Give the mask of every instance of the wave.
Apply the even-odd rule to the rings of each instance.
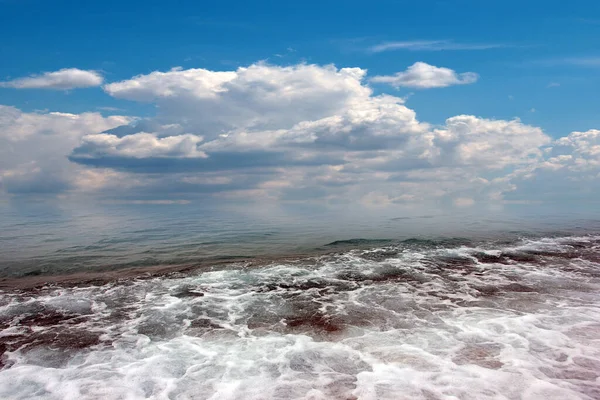
[[[13,399],[40,398],[124,398],[315,399],[550,398],[591,399],[599,397],[600,342],[600,236],[575,236],[571,237],[527,238],[509,242],[448,240],[371,243],[365,248],[353,248],[309,255],[234,262],[211,261],[215,265],[176,270],[165,268],[162,274],[138,274],[82,284],[55,284],[19,290],[4,290],[0,296],[0,397]]]
[[[356,238],[354,239],[338,240],[325,244],[326,247],[343,246],[343,247],[352,246],[373,246],[389,244],[394,241],[391,239],[372,239]]]

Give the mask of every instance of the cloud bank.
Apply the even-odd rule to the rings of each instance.
[[[541,192],[552,196],[557,186],[569,190],[572,196],[588,196],[598,188],[600,160],[600,131],[575,132],[554,141],[539,128],[515,120],[496,120],[467,115],[453,116],[438,127],[419,120],[401,97],[374,93],[365,69],[312,65],[278,66],[258,63],[232,71],[214,71],[203,69],[178,69],[141,75],[103,86],[106,93],[114,97],[157,105],[155,117],[144,119],[121,116],[104,117],[98,114],[25,113],[11,107],[0,107],[0,166],[2,191],[9,195],[40,192],[70,194],[84,193],[115,198],[150,199],[186,199],[198,196],[249,202],[316,202],[333,205],[357,202],[374,208],[391,204],[466,207],[486,203],[540,199]],[[475,78],[418,62],[398,79],[422,87],[441,87]]]

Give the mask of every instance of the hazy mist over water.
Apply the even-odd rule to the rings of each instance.
[[[600,211],[576,206],[566,213],[564,206],[557,210],[547,205],[512,205],[499,209],[456,209],[423,210],[397,207],[385,208],[329,209],[292,206],[263,207],[247,205],[159,204],[136,203],[132,204],[34,203],[13,203],[0,205],[0,274],[7,276],[37,275],[110,270],[166,264],[181,264],[209,259],[304,254],[335,249],[345,245],[368,247],[373,240],[396,242],[413,238],[435,239],[450,238],[464,238],[476,241],[494,239],[513,240],[523,236],[529,237],[594,232],[600,227]],[[353,239],[365,239],[365,241],[343,242]]]

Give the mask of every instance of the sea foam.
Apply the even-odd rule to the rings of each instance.
[[[241,264],[184,276],[129,280],[96,286],[50,286],[34,291],[3,291],[0,300],[1,343],[0,399],[301,399],[600,399],[600,237],[585,236],[520,240],[515,243],[444,244],[400,243],[364,250],[351,250],[250,268]]]

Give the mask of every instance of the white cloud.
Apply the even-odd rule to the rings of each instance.
[[[107,84],[103,89],[112,96],[132,100],[149,102],[161,98],[165,98],[179,96],[187,96],[199,98],[208,98],[215,97],[219,91],[223,91],[221,85],[235,78],[236,74],[233,72],[217,72],[201,69],[192,69],[184,70],[181,68],[174,68],[167,72],[162,72],[156,71],[146,75],[139,75],[129,80]]]
[[[553,142],[549,146],[544,148],[544,157],[532,164],[517,169],[504,178],[515,185],[514,195],[521,201],[541,200],[545,201],[578,200],[595,201],[600,195],[600,130],[590,130],[585,132],[574,132]]]
[[[130,123],[132,118],[121,116],[102,117],[99,113],[74,114],[53,112],[37,113],[26,113],[13,107],[0,106],[0,185],[1,191],[13,193],[28,193],[59,192],[74,187],[77,177],[83,169],[68,162],[67,157],[80,142],[82,137],[91,132],[98,132]]]
[[[551,154],[555,156],[560,163],[564,165],[568,165],[569,169],[580,172],[585,171],[600,173],[600,130],[591,130],[584,132],[574,132],[567,136],[555,141],[553,148],[551,150]]]
[[[67,139],[78,139],[85,134],[101,131],[132,122],[132,118],[121,116],[110,116],[105,118],[99,113],[92,112],[77,114],[54,112],[40,112],[26,113],[14,107],[0,105],[0,139],[11,142],[34,140],[45,137],[60,141]]]
[[[523,124],[518,119],[510,121],[484,119],[466,115],[462,115],[447,119],[445,128],[433,130],[433,142],[438,150],[436,157],[443,165],[469,165],[484,169],[499,169],[511,165],[531,164],[541,158],[542,154],[540,148],[550,142],[550,138],[539,128]]]
[[[550,141],[539,128],[523,124],[519,121],[488,120],[471,116],[459,116],[448,119],[445,125],[436,129],[418,120],[414,111],[405,106],[403,98],[387,95],[374,96],[372,90],[363,82],[366,71],[358,68],[338,69],[332,66],[300,65],[285,67],[258,64],[233,71],[186,70],[176,69],[166,72],[156,72],[105,86],[105,90],[114,96],[142,101],[150,99],[160,107],[156,122],[139,124],[141,130],[123,129],[110,133],[91,135],[72,153],[71,160],[86,165],[133,172],[139,175],[169,171],[172,181],[189,188],[209,186],[215,190],[235,192],[251,173],[255,180],[242,186],[238,193],[292,200],[315,197],[325,199],[362,198],[369,193],[388,198],[392,203],[421,202],[445,198],[452,204],[454,199],[489,198],[514,189],[511,185],[492,176],[504,168],[515,168],[533,163],[543,155],[540,148]],[[189,132],[187,151],[177,150],[184,132]],[[168,137],[170,145],[159,143]]]
[[[158,138],[156,134],[141,132],[121,137],[111,134],[103,133],[86,135],[82,140],[81,144],[78,148],[80,152],[85,153],[85,157],[109,157],[114,156],[132,158],[169,157],[182,158],[206,158],[206,154],[198,149],[198,144],[203,141],[203,137],[187,134]]]
[[[328,117],[348,108],[351,104],[367,99],[372,93],[371,89],[361,83],[366,71],[359,68],[346,68],[338,69],[333,66],[321,66],[301,64],[287,67],[272,66],[261,63],[231,71],[211,71],[203,69],[173,69],[167,72],[156,72],[146,75],[141,75],[125,81],[105,85],[104,90],[113,97],[146,102],[154,102],[159,106],[157,118],[162,124],[180,123],[184,121],[188,131],[210,138],[233,129],[273,129],[288,128],[298,123]]]
[[[99,72],[91,70],[82,70],[75,68],[68,68],[53,72],[46,72],[40,75],[33,75],[28,77],[20,78],[5,82],[0,82],[0,87],[7,87],[19,89],[42,89],[65,90],[100,86],[103,81],[103,77]]]
[[[418,121],[415,112],[403,105],[403,101],[395,96],[383,96],[369,97],[351,104],[347,108],[331,116],[314,120],[303,121],[294,125],[287,129],[269,130],[235,130],[204,144],[201,148],[207,151],[220,151],[233,149],[240,151],[252,149],[301,148],[324,152],[343,151],[378,150],[386,149],[390,146],[397,147],[398,143],[408,141],[412,136],[424,133],[428,130],[429,126]]]
[[[471,84],[476,82],[479,77],[475,72],[456,73],[453,69],[438,67],[421,62],[416,62],[405,71],[389,76],[376,76],[370,79],[371,82],[378,83],[385,83],[397,88],[402,87],[407,87],[419,89],[440,88],[456,85]]]
[[[498,48],[508,47],[507,45],[490,43],[485,44],[469,43],[457,43],[451,40],[416,40],[412,41],[400,41],[384,42],[373,46],[369,48],[369,51],[375,53],[399,50],[422,51],[439,51],[462,50],[484,50]]]
[[[132,122],[132,118],[115,116],[104,118],[100,114],[26,113],[10,107],[0,108],[0,168],[4,191],[14,193],[40,191],[85,192],[109,197],[145,200],[184,199],[197,195],[237,197],[247,201],[316,201],[330,203],[359,202],[373,206],[389,204],[464,207],[490,202],[539,200],[539,194],[557,185],[575,191],[583,178],[591,186],[599,177],[599,131],[576,132],[554,142],[539,128],[514,120],[498,120],[462,115],[450,118],[441,126],[434,126],[418,120],[416,112],[406,106],[404,99],[389,95],[375,95],[365,81],[366,70],[301,64],[287,67],[256,64],[233,71],[215,71],[196,69],[155,72],[105,86],[107,94],[136,101],[149,101],[158,106],[156,117]]]

